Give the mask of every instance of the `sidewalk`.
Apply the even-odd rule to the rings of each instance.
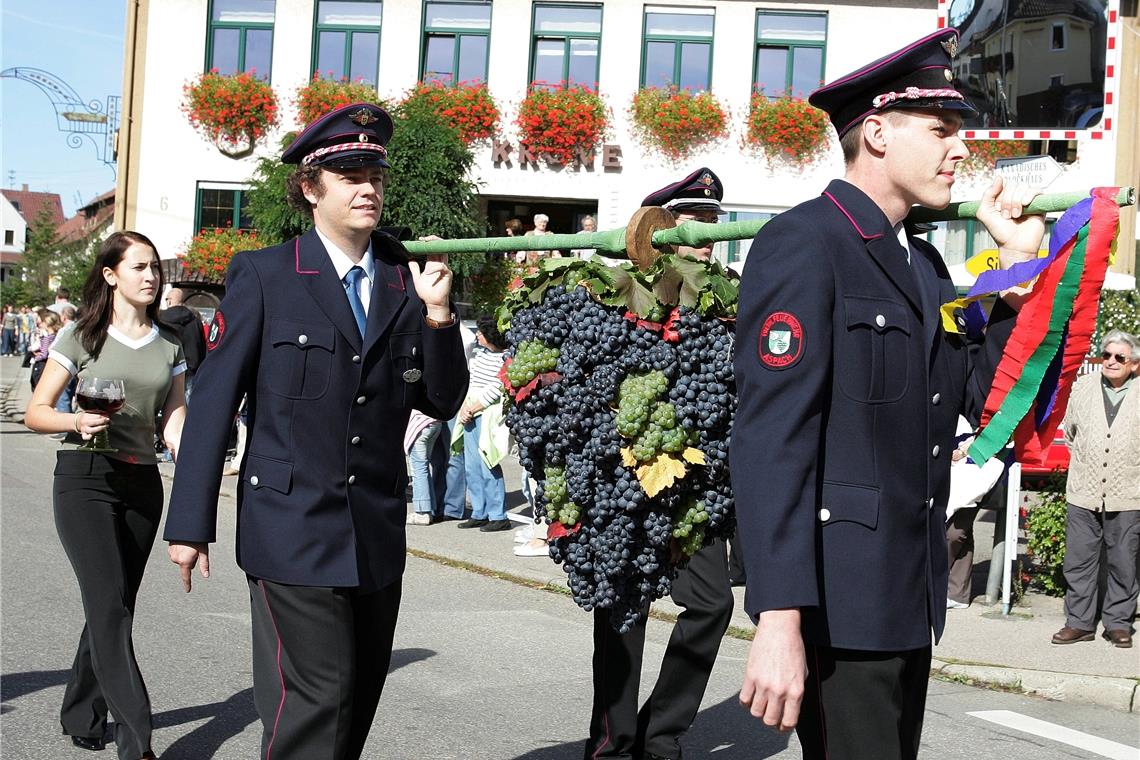
[[[1002,614],[1001,605],[986,606],[982,596],[965,610],[949,610],[946,630],[941,642],[934,648],[932,669],[942,678],[1038,695],[1055,700],[1089,703],[1123,711],[1140,712],[1140,657],[1137,649],[1117,650],[1099,637],[1092,642],[1061,646],[1050,644],[1051,635],[1065,624],[1061,599],[1030,592],[1008,616]],[[457,530],[455,521],[435,525],[407,527],[408,549],[412,554],[529,585],[548,586],[552,591],[566,592],[563,570],[545,558],[517,558],[512,552],[512,532],[488,533]],[[20,421],[29,395],[28,370],[20,368],[18,358],[0,358],[0,415]],[[983,591],[993,526],[992,513],[982,512],[976,524],[975,590]],[[504,463],[511,516],[521,525],[528,521],[527,508],[519,490],[520,468],[513,458]],[[729,635],[750,639],[753,626],[742,610],[743,589],[736,588],[737,605]],[[654,603],[654,612],[673,617],[681,610],[667,599]],[[222,484],[222,495],[233,497],[237,477],[225,477]],[[165,477],[173,476],[173,465],[161,465]]]

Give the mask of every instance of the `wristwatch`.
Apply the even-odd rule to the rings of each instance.
[[[425,316],[425,320],[429,327],[435,329],[453,326],[452,325],[456,322],[454,313],[452,313],[448,320],[442,321],[433,320],[430,316]]]

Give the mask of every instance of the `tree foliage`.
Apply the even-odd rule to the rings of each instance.
[[[4,301],[20,305],[42,305],[53,301],[53,296],[49,285],[53,264],[58,248],[58,241],[54,219],[46,205],[28,225],[23,258],[4,288]]]
[[[1090,353],[1099,354],[1101,338],[1108,332],[1114,329],[1118,329],[1135,336],[1140,336],[1140,290],[1135,289],[1124,291],[1103,290],[1101,296],[1096,329],[1090,349]]]
[[[282,139],[278,151],[271,155],[260,157],[246,194],[250,216],[259,238],[267,246],[276,245],[301,234],[313,224],[311,218],[291,207],[286,200],[286,181],[296,167],[281,162],[279,156],[295,139],[296,133],[290,132]]]

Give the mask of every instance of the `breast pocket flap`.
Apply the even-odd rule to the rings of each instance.
[[[848,327],[862,326],[870,328],[879,333],[884,333],[890,330],[898,330],[907,335],[911,334],[905,307],[901,304],[890,300],[866,297],[849,296],[844,298],[846,321]]]
[[[877,528],[880,495],[878,488],[825,481],[823,485],[820,518],[824,524],[847,521],[857,523],[873,530]]]
[[[272,323],[270,329],[271,342],[275,346],[289,344],[303,350],[314,348],[320,348],[332,352],[334,343],[334,328],[330,325],[307,325],[302,323],[280,320]]]

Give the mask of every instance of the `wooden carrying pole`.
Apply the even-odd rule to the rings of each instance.
[[[640,266],[648,266],[627,253],[627,240],[631,238],[643,246],[646,242],[646,230],[651,229],[651,245],[656,248],[680,245],[700,247],[716,242],[752,239],[768,220],[757,220],[717,223],[688,222],[678,227],[669,227],[671,221],[656,213],[648,215],[640,208],[629,227],[591,233],[557,234],[538,236],[496,237],[404,242],[409,253],[419,255],[468,252],[501,253],[540,250],[593,249],[605,257],[634,259]],[[980,201],[951,203],[947,208],[939,210],[916,207],[908,217],[908,221],[919,223],[975,218]],[[1088,197],[1087,193],[1065,193],[1038,196],[1024,211],[1027,215],[1064,211]],[[1135,201],[1134,188],[1126,187],[1120,189],[1115,200],[1119,206],[1132,206]]]

